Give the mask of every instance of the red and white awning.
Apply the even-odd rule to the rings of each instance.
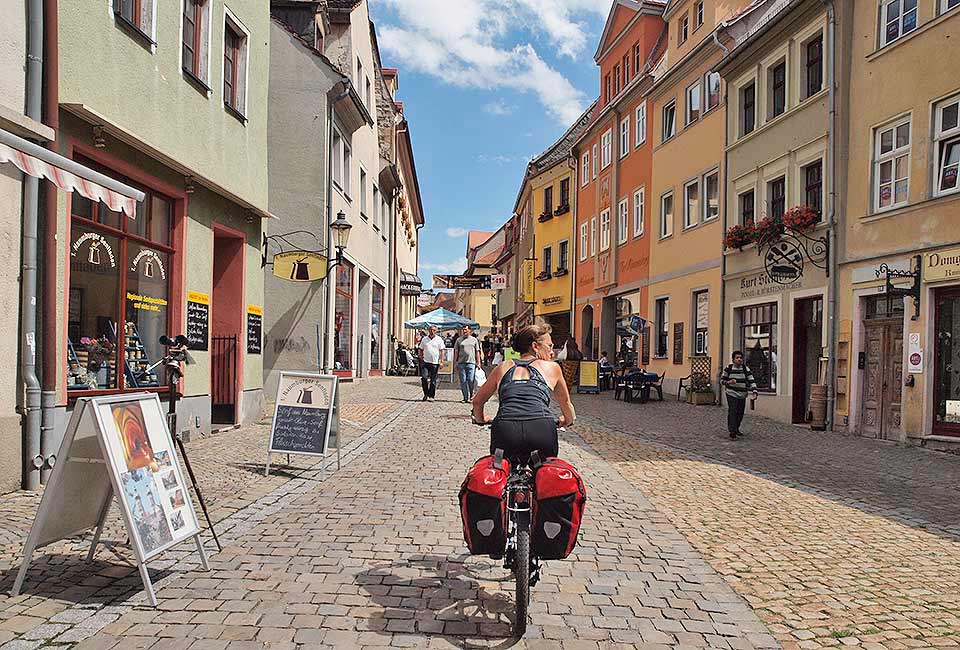
[[[76,192],[91,200],[104,202],[111,210],[124,212],[132,220],[136,215],[136,203],[144,199],[144,193],[117,181],[6,131],[0,130],[0,163],[11,163],[27,175],[51,181],[63,191]]]

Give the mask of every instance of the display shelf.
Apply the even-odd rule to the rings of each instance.
[[[131,322],[125,322],[125,326],[123,349],[126,381],[128,388],[156,387],[160,385],[157,374],[149,369],[151,362],[135,324]]]

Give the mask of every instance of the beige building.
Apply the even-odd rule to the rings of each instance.
[[[844,148],[847,152],[845,223],[841,238],[839,283],[836,421],[840,428],[865,436],[957,449],[960,442],[960,306],[960,250],[956,219],[960,206],[960,78],[947,62],[956,56],[960,29],[960,1],[934,0],[914,4],[884,1],[880,13],[872,2],[855,2],[851,23],[850,79],[845,100],[851,120]],[[888,274],[894,290],[887,293]]]
[[[721,28],[721,41],[731,52],[718,68],[727,88],[725,203],[725,228],[754,225],[767,217],[779,218],[791,209],[807,205],[816,216],[813,226],[803,231],[785,231],[775,244],[751,244],[743,248],[731,247],[724,252],[724,328],[721,357],[726,364],[733,350],[742,350],[762,393],[756,412],[787,422],[803,423],[807,418],[811,384],[820,383],[830,345],[827,242],[832,190],[830,107],[831,60],[845,60],[848,44],[843,36],[832,39],[827,8],[821,0],[806,0],[785,5],[771,0],[757,4]],[[837,11],[834,21],[848,23],[849,16]]]
[[[467,268],[464,274],[472,276],[491,275],[496,272],[494,265],[499,255],[505,240],[505,234],[502,229],[494,233],[479,231],[469,231],[466,254],[467,260]],[[456,289],[455,296],[456,312],[477,322],[483,332],[488,332],[495,324],[497,291],[490,289]]]

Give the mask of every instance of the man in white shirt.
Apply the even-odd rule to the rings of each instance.
[[[428,335],[421,340],[419,347],[419,352],[421,364],[421,375],[422,389],[424,394],[423,401],[435,399],[437,376],[442,356],[445,346],[444,339],[438,335],[438,327],[430,326]]]

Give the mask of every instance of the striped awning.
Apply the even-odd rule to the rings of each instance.
[[[63,191],[76,192],[93,201],[103,201],[112,211],[122,211],[131,219],[136,217],[136,203],[145,199],[145,193],[108,177],[36,144],[0,129],[0,163],[11,163],[24,173],[30,176],[50,181]]]

